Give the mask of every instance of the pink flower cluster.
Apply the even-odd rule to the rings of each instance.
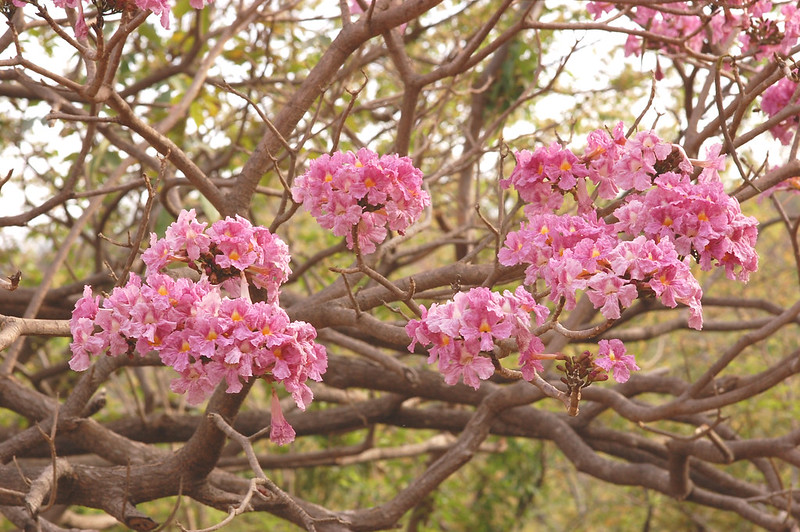
[[[689,326],[699,329],[702,325],[701,287],[691,273],[687,258],[681,260],[669,238],[657,242],[640,235],[632,240],[620,239],[614,227],[592,216],[580,217],[550,214],[532,216],[518,231],[510,232],[498,256],[500,263],[507,266],[527,263],[525,284],[532,285],[541,278],[549,289],[551,299],[556,301],[564,297],[565,309],[570,310],[575,306],[577,293],[582,290],[606,319],[619,319],[622,310],[631,306],[642,290],[653,292],[666,306],[675,307],[681,302],[690,308]]]
[[[720,181],[716,179],[703,180],[703,173],[697,183],[692,182],[689,175],[667,172],[655,178],[655,186],[642,196],[634,196],[614,212],[619,221],[615,226],[619,231],[632,235],[642,234],[650,239],[671,241],[678,255],[695,257],[703,270],[709,270],[714,266],[725,266],[727,278],[747,281],[751,273],[758,269],[758,257],[754,248],[757,238],[757,219],[743,215],[737,201],[726,194]]]
[[[601,129],[590,133],[586,150],[581,158],[555,142],[548,148],[541,147],[532,152],[524,150],[515,153],[517,164],[511,175],[499,183],[506,189],[512,185],[526,203],[525,212],[529,215],[556,211],[562,206],[565,193],[571,193],[577,202],[579,212],[587,213],[594,209],[594,205],[588,194],[587,178],[595,185],[597,194],[601,199],[613,199],[621,189],[646,190],[652,186],[653,176],[657,173],[656,166],[660,163],[665,164],[676,149],[673,145],[662,140],[651,131],[638,132],[630,141],[624,137],[623,125],[619,122],[611,135]],[[692,165],[683,157],[678,163],[683,171],[692,172]]]
[[[428,363],[438,362],[439,371],[444,375],[445,382],[453,386],[462,377],[465,384],[477,389],[481,380],[488,379],[494,372],[493,360],[480,353],[490,352],[494,349],[496,341],[514,338],[520,351],[519,364],[524,377],[531,380],[536,370],[542,371],[542,365],[537,357],[545,350],[541,340],[531,332],[531,312],[535,315],[537,325],[543,325],[549,313],[548,308],[538,304],[523,287],[518,287],[514,293],[505,290],[503,295],[484,287],[478,287],[465,292],[458,292],[452,300],[442,304],[434,304],[428,309],[421,305],[422,319],[409,321],[405,328],[412,341],[408,349],[412,352],[416,344],[430,345]]]
[[[519,231],[510,232],[499,255],[500,263],[507,266],[527,264],[525,283],[531,285],[542,278],[554,301],[564,298],[566,310],[574,307],[577,291],[583,291],[607,319],[615,319],[644,291],[653,293],[669,308],[681,303],[690,308],[690,327],[702,327],[701,290],[688,265],[692,256],[704,270],[724,265],[728,278],[746,281],[757,268],[757,255],[754,249],[757,236],[757,220],[743,215],[737,201],[725,194],[717,172],[724,168],[724,156],[719,156],[720,146],[708,150],[707,160],[695,162],[703,169],[696,182],[692,181],[693,165],[680,148],[662,140],[652,131],[639,132],[629,140],[624,139],[622,124],[618,124],[613,133],[597,130],[589,134],[588,145],[582,158],[554,155],[567,150],[553,146],[548,150],[539,150],[541,165],[529,164],[536,156],[517,156],[518,165],[508,180],[501,182],[506,187],[513,183],[523,200],[535,202],[525,207],[528,220]],[[577,190],[586,189],[581,180],[592,179],[598,198],[611,199],[620,190],[630,190],[627,199],[612,213],[618,223],[609,225],[593,216],[594,206],[585,192],[575,194],[582,217],[559,216],[552,213],[561,205],[560,194],[547,163],[547,158],[568,161],[574,178],[558,175],[558,183],[575,184]],[[543,182],[551,195],[560,195],[557,201],[546,197]]]
[[[364,147],[355,154],[351,152],[337,152],[332,155],[323,155],[312,162],[307,172],[297,178],[292,189],[294,202],[301,202],[322,227],[332,230],[336,236],[345,236],[349,249],[354,249],[353,233],[357,233],[357,245],[362,254],[370,254],[386,238],[388,225],[389,229],[402,233],[419,218],[424,208],[430,204],[430,196],[422,188],[422,172],[413,166],[410,158],[393,155],[380,156]]]
[[[776,83],[765,90],[761,98],[761,109],[768,114],[769,117],[773,117],[789,105],[798,88],[798,83],[788,78],[782,78]],[[775,126],[770,129],[770,133],[784,145],[790,144],[793,136],[797,129],[800,120],[796,114],[788,117]],[[798,103],[796,97],[794,103]]]
[[[630,33],[625,45],[625,55],[641,55],[645,49],[662,49],[674,53],[680,53],[684,47],[697,53],[703,52],[706,46],[729,46],[737,40],[743,52],[753,52],[757,58],[771,57],[774,52],[786,56],[797,43],[800,36],[800,10],[792,1],[781,5],[779,13],[774,12],[772,2],[768,0],[729,0],[725,2],[715,2],[702,6],[696,3],[678,2],[667,2],[652,6],[639,5],[626,9],[625,13],[631,20],[649,33],[680,41],[676,44],[654,42],[652,37],[644,38]],[[596,19],[618,8],[613,2],[597,2],[587,3],[587,11]]]
[[[150,247],[143,253],[142,258],[149,271],[159,271],[170,263],[183,263],[208,277],[213,284],[222,284],[234,297],[238,297],[242,272],[255,286],[267,290],[267,302],[277,302],[280,285],[286,281],[290,273],[288,246],[278,237],[263,227],[255,227],[247,220],[239,216],[218,221],[206,230],[207,224],[197,222],[194,209],[180,213],[177,221],[168,227],[165,238],[159,239],[155,234],[151,234]]]
[[[239,217],[220,220],[207,229],[205,223],[196,222],[194,211],[184,211],[168,229],[164,239],[151,238],[151,246],[142,256],[148,268],[144,282],[132,273],[126,285],[117,288],[107,297],[94,296],[90,287],[85,287],[83,296],[76,304],[70,324],[73,337],[70,367],[80,372],[90,366],[90,356],[128,356],[156,351],[164,364],[173,367],[181,376],[170,383],[173,391],[186,394],[191,405],[203,402],[224,379],[229,394],[239,392],[248,379],[262,377],[269,381],[282,383],[301,409],[305,409],[314,397],[306,382],[309,378],[319,381],[327,366],[326,349],[315,342],[316,330],[308,323],[291,320],[277,302],[280,285],[288,276],[288,248],[279,238]],[[197,281],[183,277],[176,279],[161,271],[169,263],[183,263],[202,273]],[[267,290],[269,301],[250,302],[245,276],[250,276],[254,284]],[[283,425],[272,433],[273,441],[286,444],[289,432]],[[223,283],[235,288],[236,296],[231,298],[223,293]]]
[[[702,290],[690,267],[693,258],[703,270],[723,265],[729,278],[745,281],[757,268],[757,220],[743,215],[737,201],[725,194],[718,172],[724,168],[725,160],[718,145],[709,149],[705,160],[691,161],[680,147],[661,140],[653,131],[642,131],[626,140],[622,122],[611,132],[597,130],[589,134],[587,146],[581,158],[554,142],[550,147],[516,153],[517,167],[501,184],[507,188],[513,185],[526,203],[526,218],[518,231],[509,232],[497,260],[506,266],[526,265],[524,285],[533,286],[541,281],[550,298],[570,310],[576,306],[578,293],[582,291],[607,320],[615,320],[640,297],[653,296],[670,309],[682,304],[689,308],[688,326],[702,329]],[[523,376],[530,380],[541,367],[540,359],[558,357],[543,353],[543,343],[530,329],[530,319],[523,315],[534,311],[539,326],[549,313],[521,286],[513,294],[507,291],[500,295],[482,287],[456,295],[452,301],[422,309],[422,319],[411,320],[406,327],[413,349],[417,343],[429,346],[429,363],[437,362],[446,382],[453,385],[461,376],[466,384],[476,387],[495,372],[491,359],[482,354],[494,350],[495,341],[516,338]],[[602,371],[613,371],[616,381],[623,382],[638,368],[620,340],[601,340],[597,357],[587,353],[579,360],[564,364],[569,385],[582,386],[607,377]],[[628,193],[610,215],[611,223],[597,217],[593,197],[614,201],[624,189]],[[567,193],[573,195],[580,216],[557,214]],[[695,166],[702,168],[694,181]]]
[[[170,4],[168,0],[118,0],[109,2],[89,2],[91,6],[109,12],[119,11],[125,9],[140,9],[160,15],[160,22],[165,29],[169,29],[170,23]],[[77,18],[74,29],[77,37],[82,39],[88,37],[88,28],[84,14],[83,0],[53,0],[55,7],[78,9]],[[192,8],[201,9],[214,0],[189,0]],[[24,0],[11,0],[15,7],[24,7],[28,2]]]

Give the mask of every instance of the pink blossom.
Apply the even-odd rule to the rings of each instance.
[[[593,19],[597,20],[605,13],[611,12],[615,7],[613,3],[609,2],[594,1],[588,3],[586,7],[587,11],[592,15]]]
[[[187,395],[187,402],[191,405],[195,405],[199,404],[209,397],[218,383],[212,380],[205,370],[205,366],[201,361],[196,361],[180,373],[180,377],[172,380],[170,384],[170,388],[173,392]]]
[[[211,240],[210,236],[204,233],[208,223],[200,223],[196,221],[196,214],[194,209],[187,211],[182,211],[179,215],[178,220],[167,228],[165,242],[169,249],[178,250],[183,248],[188,258],[195,261],[199,259],[200,255],[208,252]]]
[[[494,372],[494,367],[491,360],[487,357],[482,355],[476,354],[470,350],[461,342],[456,342],[453,356],[445,358],[440,358],[438,367],[448,385],[453,385],[457,383],[459,378],[463,378],[465,384],[477,390],[480,385],[480,380],[487,380]]]
[[[540,147],[533,152],[523,150],[515,153],[517,164],[509,178],[500,181],[502,187],[509,188],[512,184],[523,200],[529,203],[525,210],[531,214],[542,214],[556,210],[562,205],[564,192],[574,190],[578,193],[585,192],[585,178],[591,174],[586,166],[570,151],[565,149],[559,144],[554,142],[548,148]]]
[[[169,30],[169,19],[170,7],[167,0],[135,0],[136,6],[143,10],[148,10],[160,16],[160,20],[162,27]]]
[[[223,269],[233,267],[241,271],[245,270],[254,263],[257,257],[253,243],[254,232],[252,224],[244,218],[238,215],[234,218],[228,217],[226,219],[217,221],[208,229],[207,234],[214,243],[213,251],[215,264]]]
[[[279,445],[285,445],[294,441],[296,435],[295,431],[285,418],[283,414],[277,394],[273,387],[271,394],[271,421],[270,440]]]
[[[149,271],[159,271],[169,263],[173,258],[171,254],[171,248],[167,241],[163,239],[159,239],[155,233],[150,233],[150,244],[147,250],[143,251],[142,258]]]
[[[544,372],[544,367],[541,360],[536,356],[544,352],[545,346],[540,338],[529,334],[530,337],[516,338],[520,349],[519,364],[519,369],[525,379],[529,381],[532,380],[537,372]]]
[[[720,155],[722,148],[722,144],[714,144],[706,148],[706,160],[694,163],[703,168],[701,173],[698,178],[698,183],[706,183],[717,182],[720,180],[719,171],[725,171],[727,155]]]
[[[776,53],[786,57],[797,43],[800,35],[800,11],[794,3],[788,2],[782,5],[779,13],[774,13],[770,0],[760,0],[753,2],[726,2],[721,9],[713,9],[699,15],[683,2],[668,2],[669,11],[663,11],[656,6],[640,5],[626,9],[625,14],[636,24],[650,34],[645,38],[630,34],[624,46],[625,55],[641,55],[646,49],[661,50],[671,53],[684,53],[684,46],[695,52],[704,53],[707,46],[725,49],[738,37],[742,50],[754,54],[757,60],[769,57]],[[586,9],[595,19],[617,7],[609,2],[589,2]],[[674,44],[667,40],[680,40],[681,44]],[[685,8],[685,15],[679,12]],[[658,36],[664,37],[663,42]]]
[[[70,344],[72,356],[69,362],[70,368],[76,371],[82,371],[88,368],[91,364],[90,355],[95,356],[99,355],[105,349],[107,345],[103,336],[94,335],[94,324],[92,319],[85,317],[77,318],[73,317],[70,321],[70,328],[73,340]]]
[[[797,91],[798,84],[788,78],[781,78],[778,82],[766,89],[763,93],[761,99],[761,108],[769,117],[773,117],[789,105]],[[791,143],[793,134],[797,127],[797,120],[796,115],[785,119],[770,129],[771,134],[783,144],[787,145]],[[794,98],[796,104],[797,98]]]
[[[598,366],[608,371],[613,371],[614,379],[619,383],[624,383],[629,379],[631,371],[641,370],[636,363],[634,356],[626,354],[626,349],[622,341],[618,339],[612,339],[610,340],[600,340],[598,344],[599,348],[598,355],[594,362]]]
[[[588,283],[589,290],[586,293],[595,308],[599,308],[604,317],[608,319],[618,319],[620,316],[620,308],[624,309],[630,306],[635,298],[639,296],[635,286],[627,282],[623,279],[615,275],[606,273],[597,273]]]

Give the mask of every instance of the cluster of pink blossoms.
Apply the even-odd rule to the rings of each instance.
[[[89,0],[90,5],[106,12],[110,13],[128,9],[140,9],[151,12],[160,16],[161,25],[167,30],[170,25],[170,12],[171,6],[169,0],[113,0],[105,2],[97,2]],[[77,37],[82,39],[88,37],[88,27],[85,21],[83,0],[54,0],[55,7],[78,9],[77,18],[74,29]],[[189,0],[192,8],[201,9],[214,0]],[[15,7],[21,8],[30,2],[23,0],[11,0]]]
[[[736,38],[743,52],[753,52],[757,58],[771,57],[775,53],[786,56],[797,43],[800,36],[800,10],[793,1],[781,5],[779,12],[775,12],[771,0],[727,0],[729,1],[708,3],[698,11],[698,4],[683,2],[666,2],[653,7],[642,5],[632,7],[625,12],[632,21],[650,33],[679,41],[679,44],[657,43],[642,37],[630,34],[625,45],[625,55],[641,55],[647,47],[662,48],[670,52],[681,52],[684,47],[701,54],[707,45],[730,45]],[[596,2],[587,3],[587,11],[596,19],[618,8],[613,2]]]
[[[491,377],[495,370],[494,363],[488,355],[495,349],[495,342],[513,338],[519,350],[519,369],[524,379],[531,380],[537,372],[543,372],[542,359],[552,359],[557,357],[543,354],[545,346],[532,328],[531,315],[535,317],[536,327],[545,325],[550,309],[537,303],[531,294],[520,285],[513,293],[507,290],[501,294],[484,287],[477,287],[465,292],[458,292],[452,300],[442,304],[434,304],[428,309],[420,307],[422,314],[420,319],[408,321],[406,332],[412,340],[408,350],[413,351],[417,343],[428,346],[428,364],[437,363],[447,385],[455,385],[461,378],[465,384],[478,389],[481,381]],[[634,357],[626,354],[625,345],[618,339],[600,340],[598,355],[591,358],[593,369],[590,381],[607,379],[607,372],[612,372],[616,381],[622,383],[629,379],[631,371],[639,370]]]
[[[773,117],[789,105],[798,88],[798,83],[788,78],[782,78],[776,83],[765,90],[761,98],[761,109],[768,114],[769,117]],[[799,120],[797,115],[793,115],[788,117],[775,126],[770,129],[770,133],[784,145],[790,144],[793,136],[797,129]],[[794,104],[798,104],[798,98],[795,98]]]
[[[308,323],[291,320],[278,303],[279,286],[289,277],[289,250],[284,242],[264,228],[252,226],[246,219],[239,217],[221,220],[206,228],[207,224],[197,222],[193,211],[182,211],[177,221],[169,227],[163,240],[151,234],[151,247],[142,255],[147,268],[144,282],[132,273],[126,285],[117,288],[107,297],[94,296],[90,287],[85,287],[83,296],[76,304],[70,324],[72,335],[70,368],[80,371],[90,367],[90,356],[129,356],[156,351],[164,364],[173,367],[181,376],[170,383],[173,391],[186,394],[191,405],[207,399],[219,383],[226,381],[228,394],[239,392],[248,379],[262,377],[269,381],[282,383],[301,409],[305,409],[313,397],[306,379],[320,380],[327,367],[326,348],[315,342],[316,330]],[[281,444],[294,440],[294,432],[279,412],[273,415],[271,438]],[[161,271],[170,263],[184,264],[199,272],[201,277],[196,281],[183,277],[175,279]],[[247,279],[267,291],[267,301],[251,302],[247,286]],[[273,387],[273,403],[278,402]]]
[[[505,188],[514,187],[526,203],[525,212],[530,215],[557,211],[562,205],[565,194],[570,194],[576,199],[580,213],[590,213],[595,207],[589,196],[587,178],[595,185],[597,195],[603,199],[614,199],[621,189],[645,190],[651,187],[657,166],[667,164],[676,148],[671,144],[662,140],[651,131],[638,132],[632,139],[625,139],[623,124],[619,122],[610,136],[605,130],[596,130],[589,134],[586,151],[581,158],[554,141],[549,148],[540,147],[534,151],[522,150],[515,153],[517,164],[511,175],[499,183]],[[677,161],[681,170],[691,172],[693,167],[684,157]]]
[[[707,160],[696,163],[703,168],[696,182],[692,181],[693,165],[679,148],[662,140],[652,131],[640,132],[626,141],[621,122],[611,134],[601,129],[591,133],[583,158],[558,155],[559,160],[569,160],[573,178],[558,175],[559,181],[573,186],[573,191],[586,189],[585,179],[592,179],[599,198],[612,199],[619,190],[630,190],[626,200],[613,213],[616,223],[608,224],[594,216],[593,207],[585,192],[575,194],[583,217],[560,216],[553,213],[563,200],[543,199],[546,195],[528,192],[552,177],[547,164],[535,166],[524,164],[528,158],[517,154],[518,164],[511,176],[500,184],[507,187],[513,184],[523,199],[534,202],[525,207],[528,220],[519,231],[510,232],[499,255],[500,263],[509,266],[527,264],[525,283],[532,285],[539,279],[543,279],[554,302],[564,297],[566,310],[574,307],[578,290],[584,292],[607,319],[614,319],[638,297],[641,290],[651,291],[669,308],[681,303],[690,308],[689,326],[699,329],[702,325],[701,290],[689,267],[691,256],[706,270],[724,265],[728,278],[746,281],[757,268],[757,255],[754,249],[757,236],[757,220],[743,215],[737,201],[725,194],[717,172],[724,167],[724,157],[719,156],[719,145],[709,149]],[[558,154],[568,151],[555,145],[545,153]],[[561,195],[555,187],[549,186],[551,195]]]
[[[421,305],[422,318],[418,320],[411,320],[406,326],[406,330],[412,341],[408,349],[412,352],[416,344],[430,345],[428,363],[438,362],[439,370],[448,384],[453,385],[462,377],[465,384],[477,389],[481,380],[488,379],[494,372],[493,360],[480,353],[493,351],[495,341],[514,338],[520,351],[519,364],[524,377],[531,380],[535,371],[543,369],[541,363],[536,357],[545,350],[542,341],[531,332],[531,312],[535,315],[537,325],[543,325],[550,311],[538,303],[521,285],[514,293],[506,290],[502,295],[484,287],[473,288],[467,292],[458,292],[452,300],[442,304],[434,304],[428,309]]]
[[[524,285],[534,286],[541,281],[551,300],[570,310],[575,307],[579,293],[584,293],[606,320],[615,320],[640,297],[653,296],[670,309],[682,304],[689,308],[688,326],[702,328],[702,290],[690,267],[694,259],[704,270],[724,266],[728,278],[745,281],[757,268],[757,220],[743,215],[737,201],[725,194],[719,175],[725,164],[718,145],[708,150],[705,161],[690,161],[681,148],[664,141],[651,131],[643,131],[626,140],[622,122],[611,132],[600,129],[589,134],[586,150],[580,157],[555,142],[546,148],[516,153],[517,165],[509,178],[500,182],[506,188],[513,186],[525,202],[526,220],[517,231],[509,232],[497,259],[505,266],[526,265]],[[433,306],[405,327],[413,343],[431,345],[429,363],[437,360],[447,383],[455,383],[462,374],[466,383],[475,386],[494,372],[491,359],[481,354],[494,350],[494,341],[517,337],[522,373],[527,380],[541,367],[539,360],[556,356],[542,353],[543,346],[520,313],[534,311],[540,326],[547,314],[521,286],[513,293],[495,294],[484,288],[457,294],[452,302]],[[598,355],[591,357],[592,373],[613,370],[616,381],[623,382],[638,368],[620,340],[600,341]],[[614,201],[622,191],[628,191],[607,222],[597,217],[593,197]],[[567,195],[573,195],[580,216],[557,214]],[[695,165],[702,169],[693,180]]]
[[[422,188],[422,172],[414,166],[409,158],[392,155],[379,156],[370,150],[363,148],[356,154],[349,152],[337,152],[332,155],[325,154],[311,162],[309,169],[295,181],[292,191],[294,202],[302,203],[322,227],[332,230],[335,235],[346,237],[348,248],[353,249],[353,233],[357,233],[357,243],[361,253],[370,254],[388,236],[386,227],[401,234],[418,219],[425,207],[430,205],[430,196]]]
[[[525,284],[534,285],[541,278],[550,291],[550,298],[555,301],[564,298],[564,308],[569,311],[575,306],[577,293],[582,290],[606,319],[615,319],[638,298],[640,289],[649,289],[667,306],[675,308],[679,302],[690,308],[689,325],[697,329],[702,327],[701,287],[690,271],[688,258],[681,259],[669,238],[657,242],[640,235],[632,240],[620,240],[614,227],[592,216],[581,217],[550,214],[532,216],[518,231],[510,232],[498,256],[500,263],[507,266],[527,263]]]
[[[726,194],[721,183],[717,180],[704,181],[702,172],[698,183],[691,182],[689,175],[667,172],[655,178],[655,186],[642,196],[634,197],[614,212],[619,221],[616,225],[617,230],[630,235],[643,234],[649,239],[672,242],[677,254],[685,257],[693,256],[704,270],[709,270],[714,266],[725,266],[727,278],[747,281],[751,273],[758,269],[758,257],[754,248],[757,237],[757,221],[753,218],[742,215],[737,201]]]

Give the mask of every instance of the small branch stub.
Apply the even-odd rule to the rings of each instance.
[[[14,291],[18,288],[21,277],[21,271],[18,271],[14,274],[5,278],[0,278],[0,288],[10,291]]]

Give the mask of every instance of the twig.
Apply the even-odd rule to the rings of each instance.
[[[654,100],[656,87],[656,79],[654,74],[652,78],[651,88],[649,98],[644,108],[631,126],[626,133],[626,138],[630,137],[636,129],[648,110],[652,104]]]
[[[251,480],[251,488],[240,506],[241,510],[233,515],[229,514],[228,522],[236,515],[245,511],[247,505],[254,492],[265,495],[262,491],[257,490],[257,486],[262,485],[266,486],[279,502],[284,504],[293,509],[300,518],[307,531],[316,532],[315,520],[286,493],[267,477],[260,465],[249,438],[238,432],[220,415],[212,412],[209,417],[219,429],[231,439],[241,446],[256,477]],[[212,528],[197,532],[209,532],[218,528]]]
[[[6,278],[0,278],[0,288],[10,291],[14,291],[18,288],[21,277],[21,271],[17,271],[15,274]]]
[[[358,267],[358,271],[362,272],[386,288],[400,300],[404,302],[409,309],[418,317],[421,317],[419,306],[413,299],[414,294],[416,290],[415,283],[411,279],[409,283],[409,291],[405,292],[391,282],[378,272],[367,265],[360,250],[358,242],[358,226],[353,226],[352,233],[353,249],[356,256]]]
[[[168,526],[169,526],[174,519],[181,505],[182,498],[183,492],[183,475],[180,478],[176,502],[172,510],[166,520],[160,525],[155,529],[151,532],[159,532],[163,530]]]
[[[601,334],[611,328],[615,321],[610,319],[605,322],[591,328],[578,331],[574,331],[566,328],[561,323],[556,321],[553,328],[559,333],[568,338],[575,340],[583,340],[595,337]]]
[[[36,426],[47,443],[50,453],[52,462],[50,467],[52,468],[52,481],[50,497],[47,506],[41,510],[45,511],[52,507],[55,501],[57,493],[57,483],[59,476],[58,472],[59,468],[55,445],[55,440],[58,424],[58,419],[60,403],[56,399],[55,404],[55,409],[53,415],[53,421],[49,436],[44,432],[38,424]],[[30,505],[26,505],[33,516],[34,512]]]
[[[338,148],[340,136],[346,120],[353,108],[358,96],[366,86],[369,79],[362,69],[362,75],[364,76],[364,80],[360,87],[354,90],[344,89],[352,96],[346,108],[342,114],[333,136],[333,141],[330,153],[333,154]]]
[[[542,378],[538,373],[534,373],[533,378],[529,382],[541,391],[547,396],[561,401],[568,410],[568,412],[572,412],[571,407],[573,407],[570,395],[557,389],[557,388]],[[577,411],[569,414],[573,416],[577,415]]]
[[[131,249],[122,272],[117,281],[117,286],[120,286],[128,281],[128,275],[139,252],[141,244],[145,237],[149,224],[149,220],[153,205],[156,195],[149,177],[143,173],[142,177],[145,183],[148,193],[139,227],[136,235],[132,243]],[[167,150],[167,152],[163,157],[159,157],[160,162],[159,179],[163,179],[166,169],[168,159],[171,151]]]
[[[197,529],[191,530],[178,523],[178,526],[182,532],[212,532],[223,528],[232,522],[235,517],[241,514],[251,510],[250,503],[253,495],[261,493],[258,487],[265,484],[264,480],[259,478],[251,478],[248,489],[239,505],[235,507],[231,507],[228,514],[223,520],[216,524],[203,529]]]

